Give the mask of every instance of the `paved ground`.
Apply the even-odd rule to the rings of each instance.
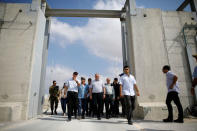
[[[185,123],[184,124],[172,123],[164,123],[160,121],[153,121],[135,120],[133,125],[128,125],[126,119],[120,118],[113,118],[108,120],[104,118],[100,121],[95,118],[89,118],[81,120],[74,119],[70,122],[66,122],[66,117],[59,115],[52,115],[54,116],[48,115],[44,115],[35,119],[22,122],[14,123],[6,125],[0,124],[0,130],[3,131],[140,131],[138,130],[147,131],[197,131],[197,120],[195,119],[185,119]]]

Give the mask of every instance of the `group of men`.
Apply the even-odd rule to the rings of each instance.
[[[66,103],[68,108],[68,121],[71,121],[72,116],[79,119],[81,118],[84,119],[86,115],[94,117],[95,115],[99,121],[104,114],[104,106],[106,111],[105,115],[106,119],[110,119],[112,117],[117,117],[120,115],[119,108],[119,102],[122,106],[122,116],[127,116],[128,122],[130,124],[132,124],[132,113],[135,107],[135,89],[138,97],[139,95],[139,91],[134,76],[131,75],[128,66],[124,66],[124,72],[121,76],[118,83],[118,78],[115,78],[112,84],[110,78],[107,78],[105,83],[101,80],[99,74],[95,74],[95,78],[93,81],[90,77],[88,80],[88,84],[86,84],[85,78],[81,76],[81,80],[77,80],[78,73],[74,71],[72,78],[65,82],[63,87],[60,91],[59,88],[56,84],[56,81],[53,81],[53,85],[49,89],[51,109],[51,113],[53,116],[53,113],[57,114],[58,99],[61,99],[62,111],[63,109],[63,115],[67,114],[66,113]],[[55,103],[55,109],[53,108]]]
[[[56,81],[53,81],[53,86],[50,87],[49,91],[50,95],[51,111],[57,114],[57,110],[56,112],[58,101],[58,97],[61,97],[61,101],[63,113],[65,116],[66,106],[66,102],[68,109],[68,121],[71,121],[72,116],[76,117],[74,118],[80,117],[85,118],[85,113],[90,116],[97,116],[97,119],[100,120],[103,113],[104,106],[105,104],[106,115],[106,119],[108,119],[112,116],[116,116],[119,115],[119,102],[121,102],[122,108],[122,116],[126,115],[127,121],[128,119],[128,124],[132,125],[133,111],[135,108],[135,102],[136,96],[140,96],[140,94],[134,76],[130,74],[130,70],[128,66],[123,66],[124,73],[120,75],[119,83],[117,78],[114,79],[113,83],[110,83],[110,79],[108,77],[105,83],[101,80],[99,74],[95,74],[95,80],[88,79],[88,84],[86,84],[84,77],[81,77],[81,81],[77,79],[78,73],[74,71],[72,78],[67,81],[66,82],[63,87],[58,94],[58,88],[56,85]],[[179,93],[178,78],[171,70],[170,65],[166,65],[162,67],[162,71],[166,76],[166,83],[168,92],[167,94],[166,103],[168,110],[168,117],[165,119],[163,119],[163,122],[173,122],[182,123],[184,122],[183,117],[183,109],[178,95]],[[173,112],[171,103],[173,100],[178,109],[178,119],[173,120]],[[194,71],[194,77],[193,81],[192,94],[194,93],[194,88],[197,84],[197,66]],[[193,55],[197,59],[197,55]],[[55,104],[55,111],[54,108],[54,102]]]

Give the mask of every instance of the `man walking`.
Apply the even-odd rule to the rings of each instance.
[[[82,119],[85,119],[85,114],[87,101],[86,100],[87,95],[88,91],[88,87],[85,83],[85,78],[83,77],[81,77],[81,84],[78,89],[78,97],[79,101],[78,110],[78,115],[80,118],[78,119],[80,119],[82,115]],[[81,111],[82,109],[82,113]]]
[[[179,114],[178,115],[178,119],[176,120],[174,120],[174,122],[181,123],[185,122],[183,120],[183,111],[182,106],[180,102],[179,95],[178,97],[179,92],[178,81],[177,83],[178,78],[174,73],[170,71],[170,66],[166,65],[164,65],[162,70],[165,75],[166,73],[166,83],[168,91],[167,97],[166,100],[166,104],[168,109],[169,115],[168,113],[168,117],[167,119],[163,119],[163,122],[173,122],[173,109],[171,103],[173,100],[176,105],[178,109]]]
[[[78,101],[78,88],[80,85],[80,83],[78,79],[77,78],[78,74],[79,73],[75,72],[74,71],[73,76],[70,80],[67,81],[65,86],[66,86],[67,95],[68,101],[68,121],[71,121],[71,117],[74,110],[75,119],[76,118],[77,118]]]
[[[63,86],[63,87],[60,91],[61,107],[62,107],[63,115],[64,117],[66,115],[66,111],[67,97],[66,99],[67,96],[65,88],[65,82]]]
[[[135,108],[135,93],[134,88],[136,91],[137,96],[139,96],[139,92],[138,87],[137,87],[135,78],[130,73],[129,68],[128,66],[124,66],[124,74],[121,76],[120,81],[120,97],[124,97],[125,106],[126,110],[127,120],[128,120],[128,124],[132,125],[133,124],[132,119],[133,115],[133,111]]]
[[[105,85],[106,94],[104,102],[105,102],[106,115],[106,119],[109,119],[112,115],[114,106],[115,92],[113,87],[111,83],[110,84],[110,80],[108,77],[106,80],[107,83]]]
[[[113,110],[115,117],[118,116],[119,116],[119,108],[120,94],[120,84],[118,82],[118,78],[114,78],[114,80],[112,84],[113,87],[115,92],[115,96],[114,107],[114,112]],[[123,107],[122,108],[123,110]]]
[[[56,86],[56,82],[54,79],[53,84],[49,89],[49,91],[50,97],[49,97],[51,109],[51,115],[53,115],[54,108],[54,103],[55,105],[55,112],[54,112],[57,116],[58,99],[59,95],[59,86]]]
[[[94,100],[93,101],[93,110],[94,114],[97,114],[97,119],[100,120],[101,120],[102,103],[102,102],[105,97],[105,89],[104,84],[102,80],[100,80],[100,78],[99,74],[95,74],[95,79],[96,80],[92,81],[92,85],[90,87],[90,99]]]
[[[92,79],[90,78],[88,78],[88,86],[87,84],[88,89],[87,100],[87,105],[86,110],[88,111],[86,111],[89,117],[93,115],[93,103],[91,98],[90,100],[90,88],[92,81]]]

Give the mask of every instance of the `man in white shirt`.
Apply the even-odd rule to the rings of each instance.
[[[78,101],[78,88],[80,85],[79,79],[78,81],[77,78],[78,74],[79,73],[75,72],[74,71],[73,76],[70,80],[67,81],[65,85],[66,87],[68,102],[68,121],[71,121],[71,117],[74,110],[75,119],[76,118],[77,118]]]
[[[90,99],[94,100],[93,101],[93,113],[96,114],[97,114],[97,119],[100,120],[101,120],[102,104],[103,100],[105,97],[105,89],[104,84],[102,80],[100,80],[100,78],[99,74],[95,74],[95,80],[93,80],[89,90],[90,90]]]
[[[166,100],[166,106],[167,104],[169,114],[167,119],[163,119],[163,122],[173,122],[173,108],[172,107],[171,103],[173,100],[176,105],[178,109],[179,114],[178,115],[178,119],[176,120],[174,120],[174,122],[182,123],[184,122],[183,119],[183,111],[182,106],[180,102],[179,95],[178,97],[179,92],[178,81],[177,83],[178,78],[174,73],[170,71],[170,66],[166,65],[165,65],[162,70],[165,75],[166,73],[166,83],[168,92]]]
[[[120,97],[124,97],[125,107],[128,123],[128,124],[132,125],[133,123],[131,119],[132,119],[133,115],[133,111],[135,108],[135,93],[134,88],[135,88],[137,96],[141,95],[139,93],[138,87],[137,87],[135,78],[130,73],[129,68],[128,66],[124,66],[124,73],[120,78]]]
[[[105,86],[106,96],[104,101],[105,105],[106,113],[106,119],[108,119],[112,116],[114,112],[113,108],[114,108],[115,93],[115,92],[113,87],[111,83],[110,82],[110,78],[107,78],[106,81]]]

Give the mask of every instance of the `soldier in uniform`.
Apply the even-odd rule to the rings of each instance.
[[[49,97],[51,109],[51,115],[53,115],[53,110],[54,112],[57,116],[57,111],[56,111],[58,106],[58,102],[59,92],[59,86],[56,85],[56,81],[54,79],[53,84],[49,89],[49,91],[50,97]],[[55,105],[55,111],[54,108],[54,103]]]

